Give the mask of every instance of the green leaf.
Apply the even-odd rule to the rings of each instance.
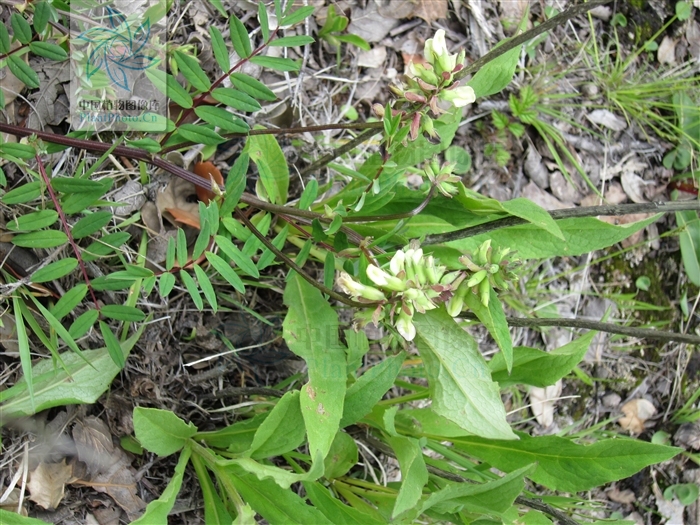
[[[367,371],[354,383],[348,388],[344,404],[343,416],[339,427],[344,428],[355,423],[367,414],[393,385],[405,358],[405,352],[387,358]]]
[[[205,256],[210,263],[225,280],[241,293],[245,293],[245,287],[243,282],[241,279],[224,259],[217,255],[211,252],[205,252]]]
[[[186,467],[191,455],[191,447],[185,447],[182,451],[172,477],[158,499],[152,501],[148,504],[144,513],[141,517],[131,523],[133,525],[168,525],[168,516],[173,508],[182,484]],[[134,411],[139,410],[138,406]]]
[[[277,97],[272,91],[259,81],[243,73],[232,73],[230,77],[232,84],[238,89],[259,100],[274,101]]]
[[[314,177],[307,182],[298,204],[299,209],[308,209],[312,205],[316,198],[318,193],[318,182]]]
[[[56,303],[49,311],[59,320],[66,316],[68,314],[79,304],[80,304],[86,295],[88,290],[87,285],[79,283],[65,293]]]
[[[260,276],[258,269],[250,258],[245,255],[227,238],[218,234],[215,238],[215,242],[220,249],[224,253],[244,272],[254,278],[259,278]]]
[[[69,333],[74,339],[78,339],[87,333],[92,327],[99,317],[99,311],[95,309],[96,310],[89,310],[80,315],[71,325],[69,329]]]
[[[700,286],[700,220],[696,211],[680,211],[676,213],[676,222],[681,230],[679,234],[681,253],[684,268],[689,279],[695,286]]]
[[[528,465],[504,476],[494,481],[478,484],[458,483],[448,482],[444,488],[434,492],[426,499],[421,508],[421,513],[433,508],[436,512],[447,513],[459,512],[464,507],[468,508],[473,512],[481,512],[485,514],[502,514],[511,508],[515,500],[521,493],[524,487],[524,477],[530,474],[534,469],[535,465]]]
[[[47,1],[42,1],[34,4],[33,26],[36,33],[39,34],[43,33],[49,22],[51,15],[51,8]],[[3,52],[0,48],[0,52]]]
[[[176,281],[175,276],[171,273],[163,273],[159,279],[159,292],[162,297],[167,297],[172,290],[174,286]]]
[[[195,264],[194,266],[194,270],[197,277],[197,281],[201,290],[211,307],[212,307],[213,313],[216,313],[218,308],[217,303],[216,294],[210,281],[208,277],[204,271],[200,266]]]
[[[63,245],[68,241],[66,234],[60,231],[54,230],[43,230],[30,233],[15,235],[12,240],[12,243],[23,248],[51,248]]]
[[[313,43],[315,41],[312,37],[304,35],[295,35],[293,36],[282,37],[272,41],[269,45],[271,47],[292,47],[301,46]]]
[[[318,289],[310,285],[294,272],[288,279],[284,295],[284,303],[289,309],[283,324],[283,336],[291,351],[307,362],[309,382],[301,388],[301,407],[307,431],[310,455],[314,463],[321,462],[328,452],[337,430],[342,415],[346,386],[346,367],[345,352],[338,339],[338,315],[323,297]]]
[[[478,318],[482,322],[498,345],[505,360],[509,373],[513,365],[513,347],[508,325],[502,305],[494,289],[490,287],[489,294],[489,303],[487,307],[483,305],[480,298],[475,293],[467,293],[465,300],[466,305]]]
[[[249,154],[250,158],[258,167],[260,179],[271,201],[276,204],[283,205],[286,203],[288,197],[289,175],[289,170],[286,159],[275,137],[270,135],[258,135],[249,137],[245,151]]]
[[[231,66],[229,56],[229,52],[220,30],[212,24],[209,28],[209,31],[211,39],[213,53],[218,64],[224,73],[228,73]]]
[[[62,61],[67,59],[68,55],[65,50],[56,44],[40,41],[39,41],[29,43],[30,50],[36,55],[48,58],[55,61]]]
[[[324,477],[329,480],[342,477],[348,473],[350,469],[356,465],[358,461],[358,447],[353,438],[348,434],[340,430],[336,434],[329,452],[324,461]]]
[[[504,210],[510,214],[526,220],[532,224],[541,228],[556,237],[563,240],[564,236],[556,222],[547,211],[530,200],[525,198],[518,198],[507,201],[501,203]]]
[[[226,192],[224,201],[219,211],[221,217],[224,217],[224,221],[228,221],[235,207],[238,203],[242,194],[245,190],[246,182],[246,175],[249,163],[249,156],[245,153],[241,153],[231,167],[226,179]]]
[[[33,181],[18,187],[8,192],[0,199],[3,203],[8,205],[17,204],[28,202],[38,198],[41,194],[41,183],[38,181]]]
[[[258,428],[249,449],[244,453],[244,457],[250,457],[254,459],[261,459],[280,455],[294,450],[303,443],[305,435],[304,421],[302,416],[299,398],[299,391],[288,392],[278,401],[267,417]]]
[[[74,239],[80,239],[90,235],[98,231],[109,223],[113,217],[113,213],[106,211],[92,213],[82,218],[71,227],[71,233]]]
[[[13,220],[7,223],[7,229],[11,231],[33,231],[48,227],[54,224],[58,218],[58,213],[53,210],[42,210],[17,217]]]
[[[141,149],[150,153],[158,153],[162,148],[158,142],[151,138],[142,138],[144,139],[132,140],[128,141],[128,145],[136,148]]]
[[[230,478],[236,489],[245,501],[258,513],[272,525],[334,525],[319,510],[306,504],[304,500],[291,490],[282,488],[276,483],[269,479],[259,480],[256,476],[245,471],[237,465],[232,465],[226,468],[226,473]]]
[[[191,457],[202,493],[202,497],[204,505],[204,523],[214,525],[230,525],[233,521],[224,504],[219,496],[208,471],[199,455]],[[255,525],[254,521],[249,525]]]
[[[248,33],[243,23],[233,14],[231,14],[229,19],[230,33],[230,38],[235,51],[240,58],[248,58],[252,52],[250,40]]]
[[[186,264],[188,259],[187,250],[187,242],[185,234],[183,228],[178,228],[176,246],[177,260],[179,267],[184,267]]]
[[[122,370],[125,364],[125,360],[117,338],[107,324],[101,321],[99,323],[100,330],[106,345],[107,350],[114,363]]]
[[[120,369],[114,364],[106,349],[84,350],[81,356],[71,351],[60,354],[68,373],[61,368],[56,368],[54,358],[41,359],[33,364],[31,375],[34,379],[34,407],[30,401],[27,391],[26,376],[12,387],[0,392],[0,420],[13,417],[27,416],[49,408],[71,404],[94,403],[105,392]],[[120,345],[125,359],[143,332],[145,325]],[[89,312],[97,314],[96,309]]]
[[[216,145],[226,141],[225,139],[213,130],[203,126],[191,124],[183,124],[178,129],[179,134],[185,139],[195,144]]]
[[[318,482],[302,482],[307,496],[316,509],[320,510],[331,522],[336,524],[357,525],[384,525],[388,522],[384,520],[380,520],[374,516],[362,512],[341,502],[338,498],[334,497],[328,489]]]
[[[78,263],[77,259],[70,257],[53,262],[34,272],[31,276],[31,282],[40,283],[51,281],[63,277],[73,271],[77,267]]]
[[[143,321],[145,318],[144,312],[134,307],[123,305],[105,305],[100,310],[103,315],[109,318],[122,321],[135,322]]]
[[[651,217],[636,222],[618,226],[610,224],[594,218],[575,218],[556,221],[564,236],[563,241],[533,225],[527,224],[505,228],[447,243],[445,247],[439,247],[429,250],[444,263],[448,263],[452,269],[463,252],[473,252],[481,243],[490,238],[495,246],[510,246],[516,249],[519,257],[523,259],[546,259],[559,256],[570,257],[609,247],[620,241],[625,239],[659,219],[661,215],[657,214]]]
[[[477,99],[491,95],[500,92],[512,81],[519,59],[522,45],[514,48],[484,65],[480,68],[466,85],[472,87],[475,93]],[[501,45],[506,41],[501,41]]]
[[[288,58],[261,56],[255,56],[250,59],[251,63],[280,72],[299,71],[301,64],[298,62]]]
[[[198,287],[193,278],[184,270],[180,270],[179,274],[182,281],[185,287],[192,298],[196,306],[199,311],[203,310],[203,301],[200,294]]]
[[[684,21],[688,19],[691,15],[692,11],[692,5],[685,1],[678,1],[675,6],[675,12],[677,17],[679,21]]]
[[[203,120],[224,130],[229,132],[240,133],[247,133],[249,130],[249,126],[242,120],[226,110],[225,109],[211,106],[200,106],[195,109],[195,114]]]
[[[161,70],[154,68],[150,68],[145,71],[146,75],[160,92],[170,98],[172,102],[183,108],[188,109],[193,106],[193,102],[192,98],[189,94],[177,81],[172,75],[168,74]]]
[[[202,69],[197,59],[191,56],[185,54],[179,51],[175,51],[174,57],[178,67],[187,81],[198,91],[205,92],[209,90],[211,86],[211,84],[206,74]]]
[[[17,55],[14,54],[7,57],[7,64],[13,75],[14,75],[29,88],[40,88],[40,82],[37,73],[31,69],[32,68]]]
[[[534,472],[527,477],[549,489],[567,492],[576,492],[588,490],[606,483],[631,476],[646,466],[669,459],[679,453],[681,449],[625,438],[607,439],[586,446],[576,444],[570,440],[555,436],[531,437],[525,434],[519,434],[520,441],[491,440],[475,437],[451,438],[455,446],[505,472],[510,472],[533,463],[537,464]]]
[[[171,411],[150,408],[136,407],[133,413],[133,421],[135,436],[144,448],[156,454],[161,457],[170,455],[185,447],[187,440],[196,434],[198,428],[192,423],[186,423]]]
[[[36,149],[32,146],[27,144],[13,143],[0,144],[0,154],[1,154],[22,159],[33,159],[36,155]],[[36,184],[39,184],[39,181],[34,181],[21,186],[24,187]]]
[[[260,110],[261,108],[260,104],[251,96],[239,90],[231,88],[215,88],[211,94],[214,99],[234,109],[244,112],[254,112]]]
[[[314,6],[305,6],[293,11],[290,15],[284,16],[280,22],[280,26],[292,26],[297,23],[302,21],[313,13],[315,8]]]
[[[403,436],[387,437],[387,442],[395,452],[399,462],[402,478],[401,485],[392,514],[392,519],[406,511],[415,507],[422,495],[422,490],[428,480],[428,472],[418,440]]]
[[[0,27],[0,53],[6,54],[10,52],[11,48],[10,47],[10,39],[8,31],[3,23]]]
[[[4,525],[46,525],[47,522],[45,521],[21,515],[14,512],[8,511],[0,508],[0,522]]]
[[[334,35],[334,38],[341,42],[344,42],[355,46],[368,52],[371,48],[370,44],[360,36],[353,34],[343,34],[341,35]]]
[[[498,385],[491,380],[487,364],[478,349],[475,340],[461,328],[447,313],[443,308],[428,311],[424,314],[416,314],[413,321],[417,331],[416,344],[426,369],[433,402],[432,406],[434,411],[459,425],[466,430],[476,435],[494,438],[514,439],[515,436],[506,420],[505,409],[501,400]]]
[[[23,303],[17,295],[12,295],[13,310],[15,315],[15,324],[20,357],[20,361],[23,374],[23,380],[29,396],[29,401],[31,410],[31,414],[35,413],[37,405],[41,401],[36,399],[37,391],[36,381],[40,378],[37,378],[32,365],[31,351],[29,345],[29,341],[23,319],[22,308]],[[0,406],[0,421],[5,420],[2,418],[3,410],[3,406]],[[1,399],[6,399],[4,394]]]
[[[104,188],[103,184],[99,182],[87,179],[83,179],[64,177],[54,177],[51,181],[51,186],[57,191],[65,193],[93,193],[102,192]]]
[[[514,351],[514,357],[513,368],[510,374],[507,372],[503,354],[496,354],[489,363],[493,380],[498,382],[502,389],[515,384],[525,384],[540,387],[552,385],[571,371],[583,358],[597,332],[591,331],[586,334],[565,345],[550,352],[545,352],[537,349],[525,347],[517,347]]]
[[[29,44],[32,39],[32,33],[30,24],[26,21],[22,15],[16,12],[13,12],[10,18],[11,26],[14,32],[14,36],[21,44]]]
[[[265,248],[256,265],[259,271],[263,270],[273,262],[275,257],[274,253],[270,249]],[[272,240],[272,244],[279,250],[281,250],[285,243],[289,230],[289,225],[287,223]]]
[[[269,41],[269,21],[268,16],[264,2],[258,2],[258,17],[261,31],[264,43]]]
[[[128,241],[131,235],[127,232],[123,232],[119,231],[114,233],[102,236],[99,240],[92,242],[85,250],[83,254],[83,259],[86,261],[91,261],[103,256],[109,255],[127,241]]]

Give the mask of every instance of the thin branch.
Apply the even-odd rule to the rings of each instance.
[[[525,43],[543,33],[551,30],[563,24],[569,20],[596,7],[610,2],[613,0],[592,0],[587,2],[575,5],[537,26],[521,34],[506,41],[454,75],[455,80],[460,80],[484,67],[485,65],[511,50]]]
[[[505,317],[508,325],[516,327],[560,327],[586,329],[641,338],[658,340],[666,342],[673,341],[683,343],[700,345],[700,337],[694,335],[677,333],[652,329],[629,327],[608,323],[579,319],[554,319],[550,318],[536,319],[509,317]],[[466,312],[459,315],[462,318],[473,320],[478,320],[474,314]]]
[[[363,142],[379,132],[383,126],[382,122],[368,124],[380,124],[366,130],[347,143],[335,149],[335,150],[315,161],[300,172],[300,176],[303,177],[325,166],[336,158],[350,151]]]
[[[553,210],[548,212],[554,220],[560,220],[572,218],[626,215],[644,213],[665,213],[688,210],[700,210],[700,201],[694,200],[684,201],[638,203],[569,208],[560,210]],[[442,234],[428,235],[422,243],[424,245],[430,245],[449,242],[482,234],[494,230],[528,223],[529,222],[518,217],[510,216],[475,226],[465,228]]]
[[[522,496],[518,496],[515,500],[515,503],[537,510],[549,515],[557,520],[563,525],[579,525],[579,523],[561,511],[539,500]],[[396,455],[393,449],[373,436],[363,431],[359,431],[359,427],[354,426],[349,429],[353,437],[378,450],[385,455],[396,459]],[[474,483],[473,481],[431,465],[426,465],[428,471],[434,475],[458,483]]]

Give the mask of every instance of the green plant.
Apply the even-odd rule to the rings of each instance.
[[[502,44],[466,85],[459,84],[466,72],[464,52],[449,54],[443,30],[425,43],[424,64],[415,64],[405,84],[391,87],[396,100],[375,110],[382,120],[364,126],[382,137],[382,147],[355,169],[332,164],[335,179],[344,182],[341,191],[320,199],[324,186],[311,177],[292,205],[288,165],[273,130],[252,128],[240,117],[277,98],[268,87],[239,70],[247,62],[284,73],[300,69],[298,60],[262,55],[269,46],[295,47],[312,44],[308,35],[278,36],[313,13],[313,7],[285,8],[276,0],[273,7],[279,26],[270,30],[266,4],[259,3],[260,38],[254,43],[242,21],[213,2],[230,27],[230,45],[213,25],[209,31],[219,74],[211,80],[189,48],[176,48],[167,55],[171,73],[149,73],[154,88],[166,91],[176,106],[163,132],[130,130],[125,145],[99,142],[97,134],[62,136],[0,123],[0,131],[29,139],[24,143],[0,144],[0,157],[18,168],[25,178],[0,198],[16,215],[8,226],[16,248],[65,249],[71,254],[21,276],[2,268],[14,317],[24,379],[0,393],[0,417],[5,420],[72,403],[92,403],[108,389],[140,337],[155,299],[168,297],[177,285],[200,311],[218,312],[232,287],[241,296],[254,287],[264,288],[264,271],[274,264],[285,268],[283,337],[292,352],[305,361],[307,371],[298,390],[284,384],[264,392],[268,401],[258,413],[213,431],[203,431],[169,411],[137,406],[133,413],[134,436],[142,448],[159,456],[181,454],[168,486],[135,523],[166,523],[190,463],[201,487],[206,523],[253,524],[257,513],[270,523],[412,523],[419,520],[447,522],[557,520],[571,525],[575,497],[546,502],[530,490],[527,479],[549,490],[576,493],[628,476],[647,466],[675,456],[679,449],[620,437],[531,436],[510,426],[499,388],[517,385],[548,386],[576,369],[595,334],[592,330],[554,352],[513,346],[502,301],[518,278],[521,261],[577,255],[608,247],[651,223],[656,217],[619,227],[588,216],[558,219],[525,198],[499,203],[466,188],[454,174],[455,165],[436,160],[451,144],[460,120],[460,108],[480,97],[499,92],[511,81],[521,47],[516,40]],[[106,209],[116,204],[105,198],[115,179],[96,175],[98,167],[112,155],[137,163],[139,176],[147,181],[152,166],[197,185],[199,201],[192,208],[162,207],[177,226],[168,236],[162,260],[150,259],[146,231],[131,240],[127,228],[146,216],[145,208],[121,218]],[[174,163],[167,153],[203,146],[208,153],[233,136],[246,141],[224,181],[204,162],[194,174]],[[54,3],[37,2],[23,14],[13,13],[13,38],[25,47],[35,40],[59,40],[41,18],[62,19]],[[339,304],[355,307],[358,323],[376,322],[387,328],[386,352],[372,367],[362,367],[370,346],[364,331],[340,327]],[[358,470],[358,442],[399,460],[402,482],[372,482]],[[488,330],[502,352],[487,362],[462,324],[465,315],[474,315]],[[83,160],[65,177],[45,155],[67,147],[102,154],[91,166]],[[7,30],[0,27],[0,53],[29,88],[32,76],[13,59]],[[60,295],[46,283],[70,275],[82,281]],[[404,184],[407,172],[425,171],[425,189],[416,191]],[[51,354],[33,362],[30,337],[35,337]],[[519,120],[526,119],[531,105],[525,90],[516,106]],[[81,341],[88,332],[105,343],[101,349],[84,349]],[[254,195],[245,190],[250,167],[259,173]],[[48,301],[36,299],[31,286],[47,284]],[[408,370],[408,341],[414,341],[419,356]],[[22,523],[32,522],[0,510],[0,519]],[[108,269],[105,275],[89,274],[95,260]],[[409,401],[431,400],[431,407],[415,408]],[[550,19],[558,24],[577,9]],[[414,376],[427,378],[428,386],[409,380]],[[230,64],[231,47],[241,60]],[[234,87],[220,87],[228,77]],[[394,386],[399,394],[384,398]]]

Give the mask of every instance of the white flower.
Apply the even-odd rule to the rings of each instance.
[[[341,272],[337,282],[338,286],[343,290],[343,292],[355,298],[360,297],[374,301],[380,301],[385,299],[384,293],[373,287],[364,285],[354,280],[350,275],[345,272]]]
[[[439,65],[442,71],[452,72],[456,66],[457,60],[457,55],[450,55],[447,50],[445,38],[445,31],[441,29],[435,33],[434,38],[426,40],[424,48],[424,56],[427,62],[428,62],[434,66]]]
[[[455,88],[442,91],[439,96],[442,99],[452,103],[456,107],[463,107],[474,102],[475,100],[475,94],[473,89],[469,86],[462,86]]]
[[[405,254],[403,250],[397,250],[397,251],[390,261],[390,270],[394,275],[398,275],[402,271],[404,270],[405,262]]]
[[[395,324],[395,327],[402,337],[408,341],[412,341],[415,337],[416,333],[416,329],[412,322],[412,311],[405,306],[400,308],[398,318]]]
[[[395,291],[402,291],[406,289],[406,286],[403,280],[391,275],[387,272],[378,267],[373,265],[368,265],[366,272],[368,277],[378,286],[386,288]]]

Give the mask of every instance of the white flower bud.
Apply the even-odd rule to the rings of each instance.
[[[406,289],[406,285],[404,281],[392,275],[378,267],[373,265],[367,267],[366,273],[368,277],[378,286],[386,288],[395,291],[402,291]]]
[[[474,102],[475,100],[475,94],[473,89],[469,86],[460,86],[456,88],[444,90],[440,92],[440,98],[451,103],[456,107],[463,107]]]

